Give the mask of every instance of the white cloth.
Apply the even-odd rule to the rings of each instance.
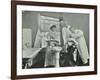
[[[34,43],[34,48],[40,48],[41,46],[41,41],[42,43],[41,39],[42,41],[42,36],[40,30],[41,29],[38,29]]]
[[[79,30],[75,30],[73,35],[72,35],[76,40],[78,43],[78,50],[81,58],[84,64],[88,62],[89,54],[88,55],[88,50],[85,39],[83,32],[84,31]]]
[[[63,27],[62,30],[62,36],[64,45],[65,45],[67,41],[70,37],[72,33],[69,29],[70,28]]]

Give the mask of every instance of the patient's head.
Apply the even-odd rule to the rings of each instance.
[[[78,43],[73,39],[69,40],[67,42],[68,47],[69,46],[76,45]]]

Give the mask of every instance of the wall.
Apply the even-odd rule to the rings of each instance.
[[[28,28],[32,29],[32,42],[33,46],[32,44],[33,47],[34,43],[37,31],[38,27],[38,14],[35,12],[31,12],[23,11],[22,16],[22,27],[24,28]]]

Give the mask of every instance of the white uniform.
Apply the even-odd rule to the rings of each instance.
[[[73,35],[72,35],[76,40],[78,43],[78,50],[81,58],[84,64],[88,62],[89,54],[88,55],[88,50],[85,39],[83,32],[84,31],[79,30],[75,30]]]
[[[70,28],[63,27],[62,29],[62,33],[63,41],[64,45],[65,45],[67,41],[70,37],[72,33],[69,29]]]
[[[45,64],[46,68],[48,66],[54,66],[55,68],[56,64],[56,52],[58,52],[54,49],[52,48],[54,47],[48,46],[46,50],[45,59]],[[48,34],[48,40],[56,40],[56,36],[57,38],[56,33],[57,32],[50,31]]]

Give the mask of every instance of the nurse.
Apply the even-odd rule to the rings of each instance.
[[[62,17],[60,20],[60,24],[62,28],[62,35],[64,43],[64,46],[66,44],[69,38],[74,38],[78,43],[77,47],[79,52],[79,54],[82,60],[83,64],[87,64],[88,63],[89,55],[87,46],[84,34],[82,30],[72,28],[72,27],[67,24],[67,26],[65,23]]]
[[[75,38],[75,39],[78,43],[78,47],[77,45],[79,53],[81,58],[83,62],[83,64],[87,64],[88,63],[89,55],[87,46],[84,34],[82,30],[77,29],[73,30],[73,32],[72,37]]]
[[[71,39],[71,36],[72,32],[70,30],[71,26],[66,23],[65,25],[65,23],[63,19],[64,18],[60,18],[60,26],[62,30],[61,30],[63,42],[63,44],[64,46],[67,42],[70,37]]]
[[[50,31],[47,36],[48,39],[47,40],[48,45],[47,45],[45,59],[45,67],[56,67],[56,52],[57,52],[54,48],[58,43],[57,39],[55,38],[57,37],[56,34],[56,27],[57,26],[53,25],[50,27]]]

